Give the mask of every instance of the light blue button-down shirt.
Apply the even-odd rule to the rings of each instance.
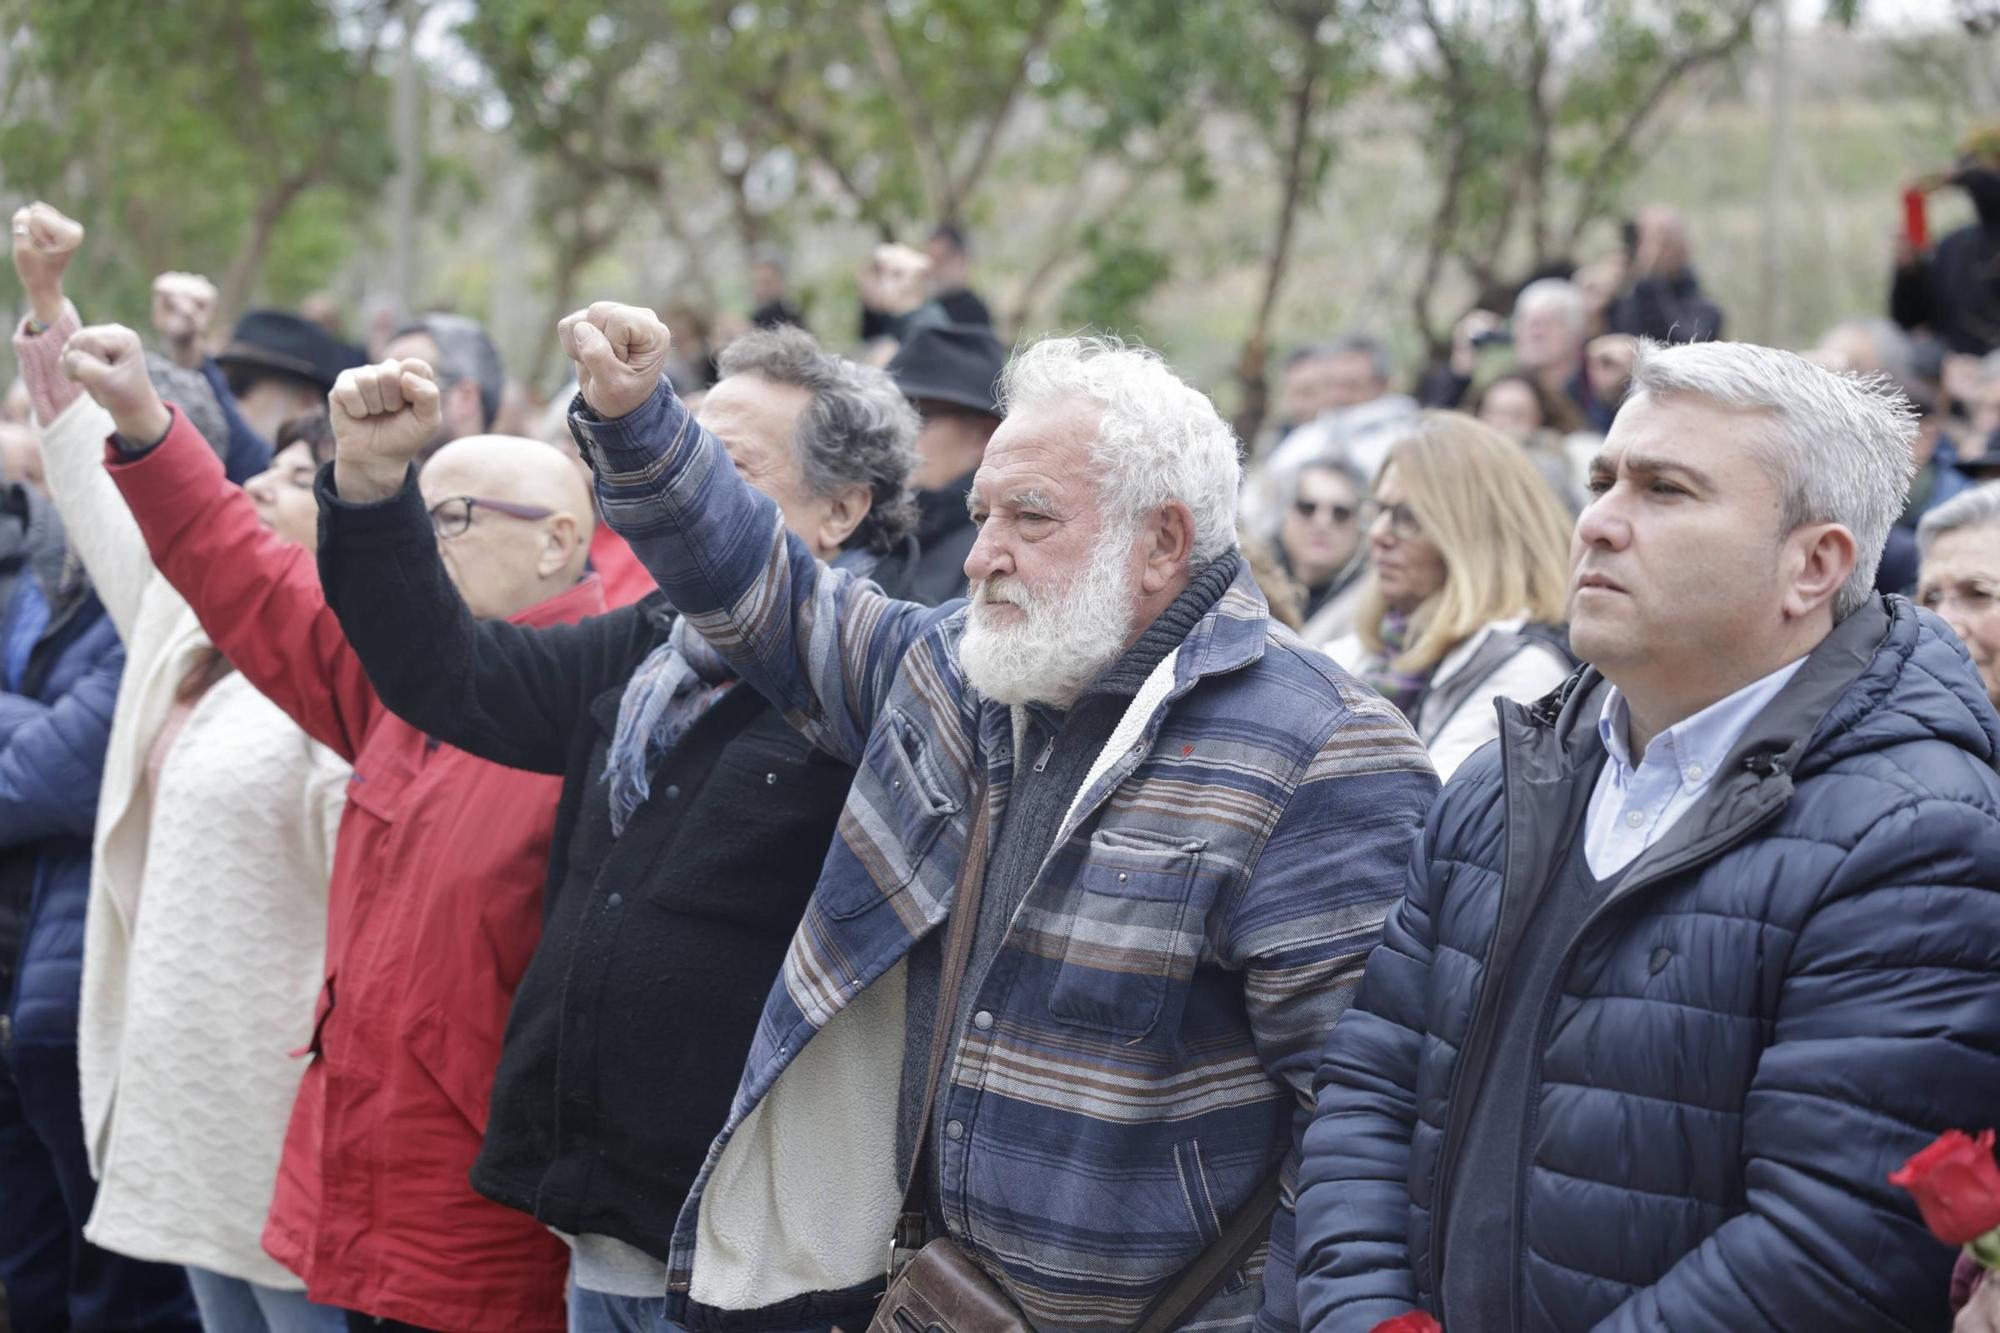
[[[1689,717],[1653,738],[1635,769],[1629,751],[1629,709],[1619,689],[1611,689],[1600,712],[1598,731],[1609,757],[1595,785],[1587,815],[1585,853],[1591,872],[1600,879],[1622,870],[1647,848],[1664,836],[1708,788],[1749,724],[1805,664],[1802,657]]]

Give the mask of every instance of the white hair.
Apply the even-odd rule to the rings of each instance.
[[[1525,315],[1531,306],[1545,305],[1558,311],[1575,334],[1580,336],[1587,331],[1588,315],[1585,299],[1580,288],[1572,281],[1557,277],[1548,277],[1531,282],[1518,293],[1514,306],[1516,316]]]
[[[1913,450],[1918,431],[1915,408],[1885,375],[1858,376],[1831,371],[1792,353],[1745,343],[1715,342],[1668,347],[1643,339],[1634,362],[1631,392],[1656,400],[1681,393],[1729,408],[1767,415],[1771,428],[1764,459],[1781,492],[1781,530],[1788,533],[1808,523],[1832,522],[1845,526],[1857,541],[1857,564],[1835,598],[1835,619],[1844,618],[1868,601],[1888,533],[1904,507],[1916,469]]]
[[[2000,524],[2000,480],[1979,485],[1963,492],[1924,514],[1918,526],[1916,537],[1920,555],[1926,555],[1938,538],[1950,532]]]
[[[1113,337],[1060,337],[1041,340],[1019,351],[1008,364],[999,384],[1001,401],[1010,415],[1034,404],[1077,397],[1102,406],[1102,419],[1091,455],[1100,472],[1098,495],[1113,517],[1129,525],[1172,499],[1186,504],[1194,520],[1192,562],[1202,564],[1236,548],[1235,512],[1240,475],[1237,439],[1206,396],[1176,376],[1156,353]]]

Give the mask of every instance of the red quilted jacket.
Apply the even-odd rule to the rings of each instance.
[[[354,764],[330,884],[326,970],[306,1069],[291,1120],[263,1241],[267,1251],[306,1280],[312,1300],[450,1333],[553,1333],[564,1328],[565,1246],[531,1218],[478,1197],[466,1178],[480,1145],[510,1000],[540,936],[543,887],[560,779],[503,768],[434,742],[384,709],[324,600],[312,554],[269,533],[197,431],[177,411],[169,437],[146,456],[111,467],[159,566],[230,661],[313,736]],[[576,620],[606,609],[596,576],[514,618],[533,627]]]

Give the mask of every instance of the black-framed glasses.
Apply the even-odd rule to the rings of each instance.
[[[481,509],[518,519],[532,521],[551,517],[556,511],[542,507],[525,505],[473,496],[454,496],[439,501],[428,508],[435,535],[440,539],[450,539],[462,535],[472,524],[474,511]]]
[[[1377,503],[1377,517],[1386,516],[1389,520],[1390,528],[1395,537],[1401,540],[1415,540],[1423,535],[1422,525],[1407,505],[1400,503],[1384,506]]]
[[[1324,512],[1336,526],[1344,526],[1353,521],[1360,511],[1356,506],[1329,501],[1317,502],[1301,497],[1292,502],[1296,515],[1310,522]]]

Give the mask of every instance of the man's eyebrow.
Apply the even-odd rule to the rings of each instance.
[[[1594,475],[1601,473],[1617,473],[1622,462],[1624,470],[1641,475],[1654,476],[1676,474],[1685,478],[1700,489],[1712,489],[1713,481],[1709,475],[1692,465],[1654,455],[1641,454],[1628,451],[1616,456],[1600,452],[1590,463],[1590,472]]]
[[[1030,510],[1054,516],[1058,515],[1058,509],[1051,497],[1039,490],[1031,488],[1007,496],[1000,502],[1014,509]],[[969,514],[976,515],[982,510],[983,505],[976,491],[968,491],[966,501]]]

